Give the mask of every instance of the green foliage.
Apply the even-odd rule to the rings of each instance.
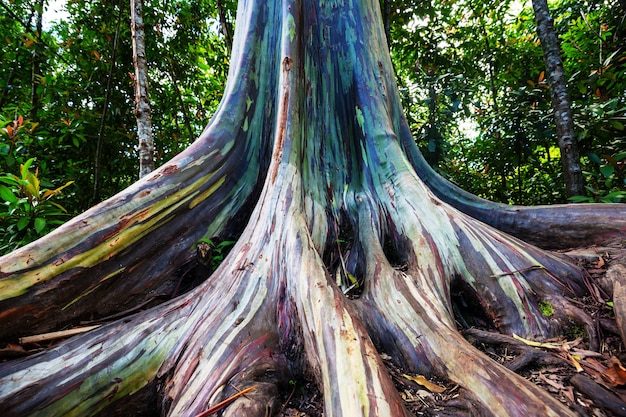
[[[15,0],[9,6],[10,13],[0,13],[0,25],[3,35],[0,42],[0,172],[13,172],[31,156],[36,156],[40,175],[63,183],[73,179],[79,192],[63,195],[63,205],[71,216],[83,211],[100,200],[111,196],[137,180],[138,162],[136,151],[132,52],[128,2],[98,2],[91,0],[75,0],[66,2],[67,17],[37,32],[38,2]],[[144,5],[154,136],[158,166],[187,147],[200,134],[219,104],[226,79],[229,51],[224,38],[215,0],[174,1],[152,0]],[[102,139],[102,155],[99,168],[100,194],[95,200],[96,147]],[[233,26],[236,0],[224,0],[226,24]]]
[[[573,196],[569,200],[573,202],[581,202],[590,203],[594,202],[611,203],[617,203],[626,201],[626,180],[625,176],[626,152],[621,152],[614,155],[605,155],[599,156],[594,153],[588,153],[589,165],[594,165],[595,169],[588,171],[584,171],[587,181],[587,189],[590,195],[584,196]]]
[[[512,204],[547,204],[565,201],[560,154],[553,151],[557,143],[550,95],[541,48],[536,32],[533,12],[529,2],[524,9],[517,2],[478,0],[427,3],[412,1],[389,0],[381,5],[390,4],[388,20],[391,34],[390,46],[409,125],[425,157],[434,168],[464,189],[486,198]],[[562,44],[562,55],[569,85],[577,137],[582,154],[614,155],[626,149],[624,125],[626,121],[626,104],[623,93],[626,89],[626,52],[624,48],[623,3],[611,2],[559,0],[549,3]],[[599,186],[589,178],[589,201],[601,201],[596,194],[597,190],[606,190],[605,196],[617,190]],[[584,158],[586,172],[597,172],[595,163]]]
[[[554,309],[553,307],[550,303],[546,302],[541,302],[540,301],[539,306],[540,311],[543,316],[548,317],[552,316],[554,313]]]
[[[53,200],[67,187],[74,183],[70,181],[55,189],[41,188],[48,183],[40,178],[38,168],[34,173],[29,169],[35,160],[32,158],[20,165],[19,175],[7,174],[0,176],[0,223],[0,254],[7,253],[44,235],[57,226],[63,223],[68,211],[62,206]]]
[[[235,240],[227,240],[216,242],[210,239],[204,238],[198,242],[203,242],[209,245],[211,250],[210,257],[210,264],[209,266],[212,271],[216,270],[228,254],[237,241]]]

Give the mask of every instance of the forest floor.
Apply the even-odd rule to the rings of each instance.
[[[537,342],[500,334],[488,321],[474,320],[470,330],[459,324],[459,329],[471,343],[494,360],[540,386],[581,416],[606,417],[626,416],[626,366],[626,350],[619,334],[612,303],[613,281],[621,278],[626,279],[626,251],[596,248],[590,250],[567,252],[588,271],[588,285],[591,295],[575,302],[592,317],[599,336],[599,352],[589,350],[589,342],[584,327],[574,324],[570,333],[559,338]],[[408,410],[416,416],[456,416],[479,417],[484,413],[473,404],[466,391],[449,381],[412,374],[395,359],[383,353],[382,358]],[[283,403],[278,413],[278,417],[323,417],[323,399],[313,380],[291,380],[291,386],[285,389]],[[64,337],[56,337],[47,340],[0,344],[0,362],[35,353],[59,343]]]
[[[592,295],[576,301],[593,319],[599,336],[599,352],[590,351],[588,338],[583,326],[573,325],[571,334],[539,343],[500,334],[486,322],[475,322],[473,329],[459,329],[475,346],[496,361],[546,390],[580,416],[607,417],[626,416],[626,365],[626,350],[619,334],[612,306],[612,287],[614,278],[619,275],[626,277],[626,254],[612,249],[593,248],[585,251],[574,251],[567,253],[588,271],[588,285]],[[411,374],[400,366],[394,358],[383,354],[383,359],[407,409],[417,416],[459,416],[476,417],[482,415],[482,411],[474,406],[459,386],[446,381]],[[294,385],[293,391],[279,412],[279,417],[323,417],[323,406],[321,394],[312,382],[303,381]]]

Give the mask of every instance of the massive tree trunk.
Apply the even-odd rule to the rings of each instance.
[[[541,42],[549,82],[558,142],[561,153],[561,158],[566,189],[568,197],[585,194],[584,184],[577,141],[574,129],[574,122],[565,77],[565,73],[560,52],[560,43],[553,24],[548,5],[547,0],[532,0],[538,36]]]
[[[572,320],[587,326],[591,345],[598,344],[592,321],[568,300],[586,294],[583,271],[564,257],[536,248],[496,228],[551,246],[576,246],[581,238],[621,242],[626,238],[626,212],[622,206],[583,206],[525,209],[494,204],[469,196],[440,178],[425,164],[414,143],[401,110],[377,0],[328,1],[316,0],[240,0],[228,85],[220,108],[200,138],[185,152],[118,195],[75,218],[45,238],[0,259],[0,338],[7,339],[57,329],[87,318],[96,319],[152,304],[159,305],[108,324],[44,352],[0,366],[0,408],[3,416],[46,415],[133,415],[156,411],[163,415],[195,416],[242,389],[253,389],[226,406],[223,416],[263,416],[276,411],[280,393],[290,379],[305,375],[316,380],[324,397],[324,416],[400,416],[408,414],[381,360],[381,352],[390,355],[411,370],[459,383],[477,414],[563,416],[575,414],[544,391],[480,353],[458,333],[454,318],[475,313],[452,308],[451,292],[461,287],[501,332],[538,340],[560,333]],[[239,237],[230,254],[212,275],[195,265],[198,242],[205,237],[213,240]],[[203,279],[197,288],[174,298],[189,279]],[[551,303],[555,313],[547,318],[539,310],[539,302]]]

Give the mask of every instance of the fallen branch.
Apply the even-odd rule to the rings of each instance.
[[[596,406],[609,410],[616,415],[626,415],[626,402],[622,401],[617,395],[587,377],[580,375],[574,375],[570,380],[571,383],[575,388],[588,397],[593,400]]]
[[[102,325],[94,325],[92,326],[79,327],[67,330],[53,332],[30,336],[19,338],[19,344],[28,344],[37,343],[61,339],[67,338],[76,335],[84,333],[99,327]]]

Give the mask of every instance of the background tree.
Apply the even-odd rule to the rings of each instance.
[[[143,18],[143,0],[131,0],[131,32],[132,36],[134,73],[135,105],[135,114],[137,121],[137,129],[139,161],[139,178],[143,177],[154,170],[154,147],[152,137],[152,121],[151,110],[148,91],[148,72],[146,55],[145,50],[145,36]]]
[[[440,172],[464,188],[484,197],[508,203],[547,204],[566,200],[559,150],[553,146],[557,140],[550,116],[551,100],[532,8],[511,9],[509,3],[477,1],[439,3],[428,6],[411,2],[391,1],[391,50],[411,128],[426,158],[432,163],[435,156]],[[581,148],[583,168],[588,186],[583,201],[621,201],[624,185],[620,169],[621,151],[625,149],[623,124],[624,107],[619,98],[618,88],[623,88],[623,52],[615,42],[623,38],[623,17],[625,12],[619,3],[558,1],[551,4],[562,41],[562,55],[574,113],[576,140]],[[602,96],[597,84],[610,85],[608,96]],[[607,60],[605,68],[598,60],[601,55]],[[436,96],[432,98],[430,84],[434,84]],[[434,131],[431,127],[433,119],[438,122]],[[598,152],[610,158],[604,160]]]
[[[0,17],[3,32],[0,75],[0,125],[3,137],[0,141],[0,172],[17,174],[20,165],[35,155],[39,176],[53,189],[73,179],[76,185],[65,189],[59,201],[71,213],[76,214],[128,186],[136,179],[137,161],[132,77],[133,71],[130,28],[123,16],[129,16],[128,6],[117,2],[75,1],[66,4],[67,16],[63,20],[45,26],[40,41],[35,38],[36,14],[32,10],[33,2],[17,0],[11,3],[0,2],[3,12]],[[147,22],[147,56],[150,66],[150,78],[158,81],[151,89],[151,98],[156,105],[154,112],[153,135],[156,142],[155,161],[158,166],[181,151],[198,136],[218,105],[228,66],[228,51],[219,30],[220,24],[215,1],[193,2],[147,2],[144,18]],[[41,64],[42,74],[36,87],[40,102],[38,120],[29,119],[31,105],[32,57],[34,48],[38,48]],[[223,5],[226,21],[232,24],[235,3],[227,0]],[[9,135],[6,129],[19,119],[22,115],[23,127]]]
[[[0,259],[0,333],[5,339],[19,334],[51,330],[88,316],[101,318],[169,300],[153,308],[111,323],[45,352],[0,366],[0,403],[5,415],[46,414],[136,414],[151,406],[168,415],[197,415],[243,388],[250,394],[231,402],[222,415],[265,415],[277,408],[280,388],[295,376],[307,375],[317,382],[324,397],[324,415],[408,415],[380,356],[383,351],[416,373],[435,375],[460,386],[461,407],[471,414],[568,416],[575,413],[553,397],[472,347],[457,329],[456,318],[467,324],[479,314],[501,332],[538,340],[560,334],[574,321],[587,329],[590,350],[599,346],[595,322],[572,301],[589,293],[585,272],[566,257],[531,246],[568,247],[577,242],[622,246],[626,233],[624,205],[590,205],[524,208],[491,203],[465,193],[436,174],[419,153],[402,110],[377,2],[275,1],[260,0],[240,2],[229,79],[220,108],[198,140],[171,161],[122,192],[82,214],[41,239]],[[198,244],[234,236],[238,241],[215,273],[191,277],[184,273],[195,267]],[[194,277],[204,281],[189,293],[178,293]],[[550,303],[551,315],[542,314],[540,303]]]
[[[568,197],[584,194],[584,186],[577,141],[574,132],[574,124],[565,78],[565,74],[560,52],[560,44],[557,36],[546,0],[533,0],[532,3],[537,24],[537,31],[542,47],[550,88],[559,147],[561,151],[561,158],[566,189]]]

